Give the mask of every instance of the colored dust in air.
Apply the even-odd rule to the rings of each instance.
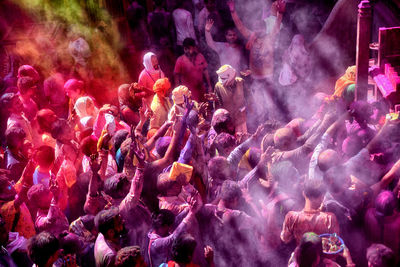
[[[101,1],[59,0],[17,0],[13,3],[18,5],[27,19],[20,27],[13,26],[14,30],[10,39],[17,40],[14,52],[24,64],[29,64],[40,70],[45,78],[57,72],[61,72],[73,69],[75,75],[88,83],[87,87],[98,98],[99,102],[116,100],[116,87],[127,79],[126,71],[120,59],[119,52],[123,46],[115,21],[101,5]],[[80,38],[85,40],[89,47],[84,52],[80,46],[77,51],[73,52],[74,42]],[[72,73],[64,73],[70,75]]]

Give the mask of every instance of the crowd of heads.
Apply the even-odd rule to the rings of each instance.
[[[134,0],[127,9],[128,33],[136,38],[135,51],[143,57],[135,65],[143,63],[140,72],[112,89],[113,98],[105,101],[101,91],[94,87],[93,77],[76,70],[93,68],[91,47],[82,37],[71,41],[70,55],[76,63],[70,72],[43,72],[40,66],[27,62],[5,78],[0,93],[0,140],[0,262],[6,266],[148,266],[289,266],[293,267],[328,266],[361,266],[382,267],[397,266],[400,261],[400,174],[399,114],[394,111],[394,104],[383,98],[367,101],[355,99],[355,67],[349,67],[327,93],[312,87],[311,55],[306,43],[312,36],[303,36],[299,29],[286,32],[294,19],[295,5],[281,0],[263,3],[264,14],[255,13],[260,19],[246,18],[240,4],[234,1],[175,1],[177,5],[156,0],[152,11]],[[330,251],[325,236],[338,239],[337,251]],[[279,34],[292,36],[286,44]]]

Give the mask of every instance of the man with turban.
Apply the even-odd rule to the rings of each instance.
[[[150,130],[160,128],[164,122],[168,119],[168,114],[170,109],[172,105],[168,96],[170,92],[171,84],[167,78],[161,78],[156,81],[153,87],[153,90],[155,94],[153,100],[151,104],[151,110],[153,111],[153,115],[150,121]]]
[[[168,119],[171,120],[175,115],[179,116],[183,116],[184,115],[186,106],[185,105],[185,98],[186,96],[189,100],[191,97],[191,92],[185,85],[181,85],[177,87],[172,91],[172,99],[174,103],[168,115]]]
[[[243,86],[244,82],[242,78],[236,76],[236,70],[229,65],[223,65],[217,71],[218,77],[218,81],[215,87],[215,93],[217,97],[219,107],[228,110],[231,115],[233,120],[235,124],[235,133],[247,133],[246,119],[245,106],[245,100],[243,90]]]

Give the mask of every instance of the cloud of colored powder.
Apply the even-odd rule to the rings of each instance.
[[[116,102],[116,89],[119,84],[127,81],[128,77],[119,55],[123,46],[123,42],[117,28],[116,21],[98,1],[92,0],[85,1],[75,0],[15,0],[14,3],[18,5],[33,23],[29,25],[24,25],[23,30],[13,33],[13,40],[18,40],[13,51],[21,60],[22,64],[30,64],[39,69],[45,79],[56,71],[64,72],[73,69],[74,61],[68,50],[69,43],[81,37],[86,40],[90,47],[91,55],[85,68],[78,70],[79,75],[91,82],[87,86],[90,92],[94,93],[99,102]]]

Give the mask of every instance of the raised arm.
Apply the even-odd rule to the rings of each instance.
[[[208,46],[215,51],[217,50],[215,43],[211,34],[211,30],[214,23],[215,22],[211,19],[208,19],[205,26],[205,35],[206,41]]]
[[[132,141],[131,146],[134,147],[130,150],[135,154],[138,162],[138,165],[136,169],[135,174],[131,182],[131,186],[129,192],[122,202],[120,203],[119,208],[121,212],[125,212],[127,213],[131,210],[136,207],[141,195],[143,187],[143,183],[145,163],[145,154],[144,149],[141,149],[136,139]]]
[[[386,189],[389,184],[399,175],[400,163],[400,158],[393,166],[384,176],[379,182],[371,186],[374,196],[377,196],[381,190],[382,190]]]
[[[273,6],[274,4],[277,11],[276,16],[276,20],[273,28],[270,34],[274,38],[276,37],[280,30],[281,25],[283,16],[283,12],[285,11],[286,4],[284,1],[280,0],[277,1],[272,4]]]
[[[235,4],[234,0],[229,0],[227,3],[229,7],[233,21],[234,21],[236,27],[240,32],[246,39],[249,39],[253,33],[252,31],[245,27],[241,20],[236,12],[235,8]]]

